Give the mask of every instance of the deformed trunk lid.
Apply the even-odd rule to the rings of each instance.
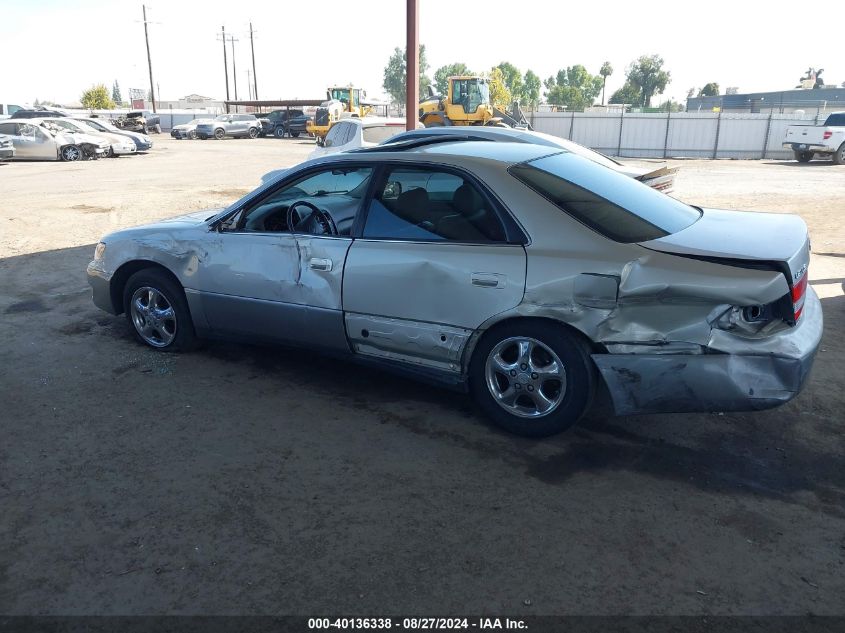
[[[694,257],[714,261],[723,260],[725,264],[732,261],[783,264],[788,267],[790,286],[800,279],[806,271],[809,263],[809,238],[806,224],[799,216],[786,214],[747,212],[713,209],[702,209],[702,217],[690,226],[674,234],[640,243],[643,247],[667,253]]]

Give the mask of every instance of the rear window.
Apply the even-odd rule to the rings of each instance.
[[[405,131],[405,127],[400,125],[385,125],[381,126],[369,126],[363,128],[363,141],[371,143],[380,143],[400,133]]]
[[[841,126],[845,127],[845,113],[830,114],[825,123],[825,126]]]
[[[698,220],[701,212],[629,177],[568,152],[564,152],[512,166],[508,171],[515,177],[583,224],[614,241],[628,243],[652,240],[683,230]]]

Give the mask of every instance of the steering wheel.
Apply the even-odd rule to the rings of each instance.
[[[337,235],[338,233],[336,226],[330,215],[313,204],[309,202],[301,200],[293,203],[289,206],[287,213],[287,219],[288,229],[292,232],[300,232],[315,235]],[[307,207],[310,212],[304,215],[298,211],[297,207]]]

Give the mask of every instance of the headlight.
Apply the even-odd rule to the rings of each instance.
[[[100,242],[95,246],[94,259],[95,261],[99,261],[103,259],[106,248],[106,243]]]

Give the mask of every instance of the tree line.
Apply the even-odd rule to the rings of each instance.
[[[428,76],[429,67],[423,44],[420,48],[420,95],[424,97],[431,86],[437,94],[445,95],[448,89],[447,77],[458,75],[481,75],[490,79],[491,102],[498,107],[505,107],[515,100],[534,109],[542,102],[570,110],[582,110],[595,104],[599,96],[604,105],[607,78],[615,72],[610,62],[604,62],[596,74],[591,74],[584,65],[578,64],[562,68],[555,74],[542,81],[534,71],[529,69],[524,72],[506,60],[484,72],[473,72],[465,63],[456,62],[442,66],[434,71],[433,77]],[[662,94],[671,81],[671,72],[664,68],[665,62],[659,54],[641,55],[625,68],[625,83],[609,97],[608,103],[648,108],[656,95]],[[394,102],[404,105],[406,94],[406,56],[403,49],[396,47],[385,68],[383,86]],[[719,92],[718,84],[709,83],[700,92],[706,95]],[[660,106],[675,110],[680,109],[680,104],[669,101]]]

